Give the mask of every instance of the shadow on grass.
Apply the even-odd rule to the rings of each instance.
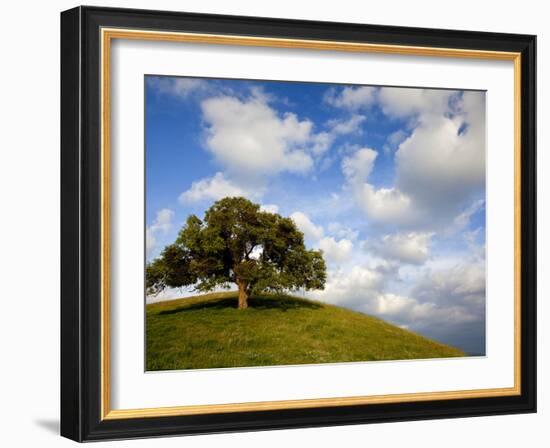
[[[314,309],[322,308],[322,305],[307,301],[295,298],[279,297],[261,297],[251,297],[248,301],[249,308],[261,310],[264,309],[278,309],[282,311],[286,311],[290,309],[297,309],[301,308]],[[166,315],[194,311],[211,309],[218,310],[229,308],[237,309],[237,297],[214,300],[177,307],[173,309],[161,311],[158,315]]]

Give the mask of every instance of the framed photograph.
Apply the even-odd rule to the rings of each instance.
[[[61,13],[61,232],[62,238],[61,435],[81,441],[536,412],[536,313],[535,36],[88,7],[79,7]]]

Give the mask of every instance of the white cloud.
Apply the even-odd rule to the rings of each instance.
[[[326,103],[342,109],[336,116],[347,116],[326,121],[319,128],[305,116],[283,112],[284,102],[258,88],[234,97],[215,86],[188,81],[158,86],[159,91],[184,98],[203,99],[200,104],[204,127],[204,147],[219,165],[217,174],[193,182],[179,197],[182,204],[217,200],[226,196],[244,196],[258,201],[277,202],[287,211],[293,199],[276,194],[267,196],[269,183],[277,174],[288,173],[304,174],[340,163],[345,180],[344,187],[331,195],[329,189],[319,201],[294,203],[292,218],[307,240],[307,246],[322,249],[328,266],[328,278],[325,290],[308,292],[307,296],[381,317],[416,331],[428,333],[433,328],[444,328],[437,335],[446,334],[447,327],[459,328],[466,323],[482,323],[485,299],[484,252],[481,230],[467,232],[472,216],[484,207],[483,195],[485,160],[485,101],[482,93],[363,87],[332,88],[325,98]],[[357,144],[361,138],[340,138],[345,135],[360,136],[371,111],[376,121],[383,112],[391,124],[389,136],[375,135],[381,143],[380,151]],[[153,253],[166,238],[171,219],[160,213],[146,232],[147,254]],[[263,211],[278,213],[280,208],[271,202],[261,205]],[[358,241],[359,231],[369,237],[366,247]],[[452,242],[433,237],[435,231],[439,237],[453,236]],[[333,170],[316,175],[332,176]],[[259,248],[252,257],[261,253]]]
[[[150,228],[146,228],[146,253],[148,257],[154,250],[156,248],[157,242],[154,232],[151,231]]]
[[[458,94],[456,91],[414,88],[398,88],[394,87],[390,88],[385,87],[379,90],[378,100],[381,107],[385,114],[391,116],[401,118],[419,114],[440,115],[444,113],[447,109],[450,96]]]
[[[411,294],[419,304],[426,304],[432,307],[432,322],[439,324],[443,323],[452,324],[480,321],[484,319],[486,286],[485,266],[484,262],[463,262],[447,269],[433,270],[429,272],[422,278],[417,283],[411,290]],[[429,322],[417,323],[427,327]]]
[[[415,214],[411,208],[411,199],[400,191],[394,188],[382,188],[378,189],[366,182],[373,169],[378,154],[375,150],[368,148],[361,148],[350,156],[344,158],[342,162],[342,171],[348,184],[352,189],[357,202],[360,208],[372,219],[376,221],[387,222],[396,224],[411,221]]]
[[[341,119],[337,119],[329,120],[327,123],[333,134],[340,135],[354,134],[361,133],[361,124],[366,120],[366,116],[356,114],[352,114],[350,118],[346,120]]]
[[[356,87],[345,87],[341,89],[332,88],[327,91],[324,98],[325,102],[330,105],[335,107],[352,110],[356,110],[369,107],[375,103],[378,89],[374,87],[366,86],[360,86]]]
[[[415,89],[381,88],[379,98],[380,104],[385,113],[398,117],[409,117],[413,120],[413,129],[408,137],[400,143],[395,155],[395,185],[378,188],[367,181],[377,155],[373,149],[368,157],[363,148],[343,161],[342,170],[349,184],[354,190],[357,203],[372,220],[387,224],[429,229],[440,229],[453,224],[453,220],[483,191],[485,179],[485,98],[482,92],[464,92],[461,96],[454,91],[443,91]]]
[[[334,140],[334,135],[328,132],[323,131],[317,134],[312,137],[311,148],[310,148],[312,155],[319,156],[325,153],[329,149],[332,144]]]
[[[239,186],[238,186],[225,177],[223,173],[217,172],[214,176],[197,181],[192,183],[191,188],[183,192],[179,197],[179,201],[184,204],[187,203],[198,202],[204,200],[211,200],[215,201],[225,197],[242,196],[254,196],[254,194]]]
[[[337,240],[332,236],[325,236],[324,227],[314,224],[311,220],[308,215],[300,211],[296,211],[289,216],[295,223],[300,231],[304,232],[304,236],[313,246],[322,250],[325,260],[330,263],[339,263],[349,261],[353,252],[353,244],[351,240],[344,238]]]
[[[326,153],[338,136],[361,132],[361,125],[366,118],[358,114],[353,114],[347,119],[333,119],[326,122],[326,130],[317,132],[313,122],[308,119],[301,119],[292,112],[280,113],[269,104],[276,100],[270,95],[256,89],[251,91],[251,96],[244,99],[226,95],[212,97],[202,101],[201,107],[206,128],[206,147],[229,173],[257,180],[261,179],[265,182],[265,176],[273,176],[282,172],[305,173],[312,169],[316,160]]]
[[[412,135],[402,143],[396,153],[397,187],[415,197],[418,205],[431,210],[441,208],[446,212],[452,212],[451,219],[456,215],[457,205],[461,207],[471,194],[483,187],[485,179],[485,153],[484,138],[475,132],[478,124],[472,126],[466,134],[458,133],[464,122],[459,118],[440,117],[432,119],[429,123],[421,125],[413,131]]]
[[[250,88],[250,92],[252,97],[266,104],[277,100],[277,97],[266,91],[263,86],[253,86],[251,87]]]
[[[470,260],[462,257],[455,261],[442,259],[428,263],[429,267],[414,281],[405,297],[398,299],[393,298],[391,293],[384,292],[383,299],[379,297],[379,305],[383,306],[376,312],[381,313],[385,309],[388,319],[399,324],[407,324],[412,331],[419,331],[438,339],[454,333],[456,340],[468,341],[468,334],[461,335],[461,331],[472,331],[476,333],[476,337],[482,337],[484,325],[486,283],[484,258],[478,258],[474,256]],[[396,306],[389,306],[383,301],[389,299],[396,302]],[[479,342],[472,344],[480,349]]]
[[[262,211],[270,213],[278,213],[279,211],[279,206],[275,204],[262,204],[260,208],[261,210]]]
[[[330,264],[325,290],[308,292],[308,296],[315,299],[347,307],[376,316],[447,343],[462,344],[477,353],[484,351],[480,343],[483,334],[485,302],[485,263],[483,258],[472,256],[469,260],[462,257],[447,260],[439,259],[427,261],[421,271],[417,265],[428,260],[431,234],[409,233],[388,235],[377,241],[378,247],[373,252],[381,256],[382,261],[372,266],[352,252],[350,256],[354,258],[354,263],[331,269]],[[400,270],[414,271],[414,276],[403,279]],[[465,235],[475,244],[476,235]],[[367,260],[371,254],[364,254]]]
[[[439,319],[439,311],[435,305],[431,303],[420,303],[412,297],[396,294],[388,293],[384,293],[377,296],[370,307],[367,307],[366,312],[382,317],[398,324],[404,324],[408,328],[412,330],[417,327],[419,323],[426,324],[426,322],[430,322],[434,319]]]
[[[172,220],[174,216],[174,211],[167,208],[165,208],[158,211],[155,219],[152,224],[149,228],[152,232],[162,231],[163,232],[167,232],[171,228],[172,224]]]
[[[485,199],[479,199],[473,201],[468,207],[455,217],[452,224],[446,231],[447,234],[450,234],[458,232],[466,228],[470,222],[472,216],[481,210],[482,210],[485,205]]]
[[[398,223],[412,219],[413,214],[411,210],[411,199],[395,188],[383,188],[377,189],[367,181],[373,169],[378,154],[375,150],[368,148],[361,148],[350,156],[344,158],[341,165],[347,184],[351,187],[359,207],[371,218],[376,221]]]
[[[375,299],[386,283],[386,275],[382,271],[364,266],[357,265],[349,269],[343,269],[329,270],[325,289],[320,291],[312,291],[308,295],[316,299],[330,303],[352,307],[356,309],[365,307]]]
[[[186,98],[191,94],[200,91],[204,92],[209,91],[211,87],[208,82],[202,79],[194,78],[164,77],[152,77],[148,78],[148,85],[158,91],[159,93],[171,95],[182,98]]]
[[[414,197],[417,205],[430,211],[442,211],[452,220],[457,213],[457,207],[461,208],[474,192],[483,188],[485,179],[485,98],[482,92],[465,92],[461,98],[457,98],[456,92],[440,91],[422,91],[422,98],[427,104],[416,105],[421,121],[409,137],[399,145],[395,158],[397,175],[396,180],[397,188]]]
[[[359,148],[352,156],[346,157],[342,160],[342,171],[348,181],[355,186],[360,184],[366,181],[372,170],[378,153],[374,150],[369,148]]]
[[[406,225],[414,222],[417,215],[413,209],[411,198],[395,188],[383,188],[377,189],[370,184],[366,183],[356,190],[356,196],[359,200],[359,204],[370,218],[375,221],[392,224],[402,225]]]
[[[409,309],[417,303],[412,299],[405,296],[389,293],[385,293],[377,296],[374,305],[372,309],[375,314],[382,315],[395,315],[402,314],[405,310]]]
[[[152,224],[146,228],[146,251],[147,259],[153,253],[156,248],[157,244],[157,235],[160,233],[166,234],[173,226],[174,211],[165,207],[164,209],[157,211],[156,216]]]
[[[366,117],[354,113],[349,119],[335,119],[329,120],[326,124],[329,130],[318,133],[313,136],[312,139],[311,151],[313,155],[320,156],[326,153],[338,136],[353,134],[361,134],[362,131],[361,126]],[[323,164],[332,163],[332,158],[323,159]]]
[[[289,216],[295,223],[300,231],[304,233],[305,238],[311,241],[318,241],[323,237],[324,233],[323,227],[315,225],[305,213],[298,211],[296,211]]]
[[[465,231],[461,234],[466,245],[468,252],[474,261],[484,262],[486,253],[486,247],[485,243],[478,243],[478,239],[482,238],[484,242],[484,237],[481,232],[486,229],[479,227],[475,229],[470,231]]]
[[[446,334],[445,329],[455,332],[471,324],[476,332],[483,321],[485,297],[485,279],[483,265],[463,263],[447,270],[428,271],[409,292],[404,294],[391,292],[392,281],[399,278],[396,265],[381,264],[375,267],[357,265],[349,269],[329,270],[325,290],[308,292],[308,297],[350,308],[383,318],[399,325],[405,325],[413,331],[419,331],[439,337]]]
[[[388,154],[390,153],[398,147],[400,143],[404,141],[407,137],[407,133],[402,129],[398,129],[398,130],[390,134],[387,139],[383,147],[385,153]]]
[[[370,242],[366,242],[365,247],[385,259],[394,260],[402,263],[415,264],[421,264],[428,260],[430,244],[433,233],[406,232],[406,233],[387,234],[376,240]]]
[[[356,240],[359,234],[359,231],[353,229],[338,222],[331,222],[328,226],[328,231],[339,238],[344,238],[352,241]]]
[[[350,240],[346,239],[342,239],[338,241],[333,237],[324,237],[319,241],[318,246],[323,252],[324,257],[326,258],[328,262],[333,262],[337,263],[342,262],[349,261],[353,250],[353,244]]]
[[[281,172],[305,173],[313,166],[312,151],[323,151],[326,137],[313,133],[313,123],[308,120],[301,120],[293,113],[280,114],[269,106],[264,97],[253,96],[246,101],[230,96],[218,96],[202,101],[201,106],[204,120],[207,126],[206,135],[206,146],[223,166],[231,172],[244,176],[260,178],[266,175],[274,175]]]
[[[147,304],[160,302],[170,300],[195,297],[197,293],[193,286],[189,286],[185,287],[167,288],[158,293],[149,295],[146,296],[146,302]],[[230,288],[217,287],[212,290],[211,293],[219,292],[236,291],[236,287],[231,286]]]

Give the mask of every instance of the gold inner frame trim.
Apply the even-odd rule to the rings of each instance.
[[[101,389],[101,420],[192,415],[219,413],[312,408],[357,405],[474,398],[521,395],[521,245],[521,53],[448,48],[393,45],[313,40],[270,38],[206,34],[150,31],[130,29],[101,28],[101,220]],[[110,109],[110,52],[112,39],[120,39],[263,47],[368,53],[375,53],[433,57],[448,57],[513,61],[514,65],[514,282],[514,387],[501,388],[361,396],[221,404],[127,409],[111,409],[110,368],[110,230],[110,128],[111,124]]]

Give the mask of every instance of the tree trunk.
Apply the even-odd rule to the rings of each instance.
[[[237,280],[238,290],[238,309],[245,309],[248,307],[248,303],[247,282],[244,280],[239,279]]]

